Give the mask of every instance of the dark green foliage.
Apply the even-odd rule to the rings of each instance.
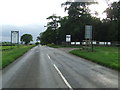
[[[50,43],[59,44],[63,44],[61,43],[66,41],[65,40],[66,35],[70,34],[72,37],[72,41],[81,41],[85,40],[85,25],[92,25],[93,27],[93,39],[97,41],[107,41],[114,42],[118,41],[118,25],[119,19],[118,21],[119,13],[119,7],[118,7],[120,2],[115,2],[105,11],[107,14],[107,18],[102,20],[98,19],[100,18],[93,17],[90,13],[90,11],[87,7],[88,4],[82,3],[71,3],[67,2],[62,5],[69,5],[69,7],[65,6],[65,12],[67,9],[68,13],[68,16],[62,17],[56,16],[54,15],[47,18],[49,20],[51,20],[51,22],[48,22],[47,26],[47,30],[40,35],[40,39],[42,44],[52,44]],[[57,26],[55,27],[53,27],[56,22]]]
[[[45,32],[42,33],[41,40],[41,44],[45,44],[54,43],[56,42],[56,37],[55,30],[51,30],[49,27]]]
[[[2,46],[10,46],[11,44],[11,42],[2,42],[2,44],[1,42]]]
[[[60,20],[61,18],[59,16],[54,15],[50,16],[46,19],[51,20],[52,21],[48,22],[47,27],[46,25],[47,29],[45,32],[44,32],[40,34],[40,38],[41,44],[47,44],[51,43],[58,44],[56,43],[60,40],[58,40],[59,36],[59,32],[58,32]]]
[[[31,43],[29,42],[34,40],[33,39],[33,38],[31,34],[25,34],[21,36],[21,41],[22,43],[25,42],[25,44]]]
[[[36,42],[37,40],[37,42],[40,41],[40,36],[37,36]]]
[[[36,41],[35,45],[39,45],[41,43],[37,42]]]
[[[112,3],[110,7],[106,9],[105,13],[106,11],[107,13],[107,19],[108,17],[111,21],[115,20],[118,20],[119,16],[119,12],[120,4],[120,0],[119,3],[117,2]]]

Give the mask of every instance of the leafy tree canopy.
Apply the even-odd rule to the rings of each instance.
[[[25,42],[25,44],[29,44],[31,40],[32,42],[33,40],[33,38],[31,34],[25,34],[21,36],[21,42]]]
[[[54,15],[48,17],[47,20],[49,20],[48,24],[47,25],[47,30],[44,32],[40,34],[40,37],[41,43],[46,44],[54,43],[54,45],[57,41],[59,44],[66,41],[65,40],[66,35],[70,34],[72,37],[72,42],[81,41],[85,40],[85,25],[92,25],[93,27],[93,39],[97,41],[116,41],[118,40],[118,25],[120,14],[119,16],[120,6],[119,8],[120,1],[118,2],[114,2],[110,7],[106,9],[107,17],[106,19],[102,20],[100,20],[100,18],[95,17],[91,15],[89,8],[86,6],[91,4],[87,3],[85,3],[77,2],[75,3],[67,2],[61,5],[65,6],[65,12],[67,9],[68,13],[68,16],[62,17]]]
[[[120,0],[119,2],[115,2],[110,5],[105,11],[107,14],[107,18],[111,20],[111,21],[114,20],[118,20],[118,19],[120,16],[119,17],[120,13],[119,10],[120,12]]]

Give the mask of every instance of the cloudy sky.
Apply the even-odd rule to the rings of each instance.
[[[64,8],[62,6],[61,8],[61,3],[68,1],[66,0],[0,0],[0,13],[1,11],[0,18],[0,31],[3,33],[0,33],[0,40],[2,37],[2,41],[10,41],[10,32],[16,30],[18,30],[20,32],[20,36],[26,33],[32,34],[34,38],[35,41],[36,39],[36,38],[39,34],[39,33],[44,31],[47,28],[43,27],[47,24],[47,22],[46,18],[51,15],[54,14],[58,15],[59,16],[66,16],[67,14],[68,13],[64,12]],[[107,8],[107,4],[106,4],[105,0],[96,0],[100,3],[97,5],[93,5],[90,7],[92,11],[98,11],[99,13],[99,17],[104,18],[105,18],[105,14],[102,14],[103,11]],[[115,1],[119,1],[117,0],[109,0],[110,2]]]

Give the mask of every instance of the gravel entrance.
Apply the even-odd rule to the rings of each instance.
[[[68,53],[73,50],[78,49],[80,48],[56,48],[63,51],[67,53]]]

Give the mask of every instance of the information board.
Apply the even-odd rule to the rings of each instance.
[[[85,28],[85,39],[92,39],[92,26],[90,25],[86,25]]]
[[[11,31],[11,43],[14,44],[18,44],[19,42],[19,31]]]
[[[66,35],[66,42],[71,42],[71,35]]]

